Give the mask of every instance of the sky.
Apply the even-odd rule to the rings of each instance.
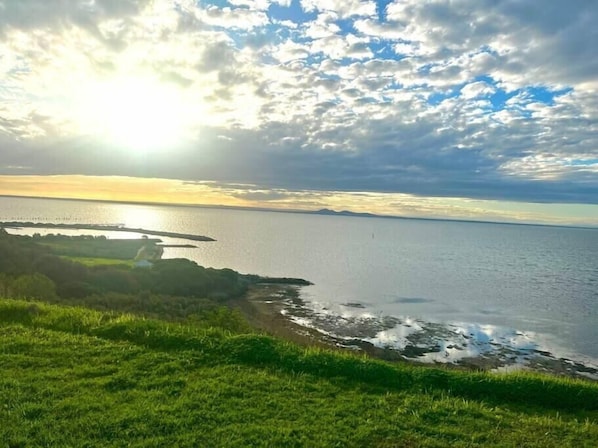
[[[377,0],[0,0],[0,194],[298,209],[336,208],[404,216],[534,222],[598,226],[598,26],[598,8],[594,0]]]

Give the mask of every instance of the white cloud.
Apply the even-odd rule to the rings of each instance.
[[[296,29],[298,28],[298,24],[289,20],[277,21],[279,20],[272,20],[273,23],[281,26],[284,27],[292,29]]]
[[[265,12],[258,10],[245,9],[239,8],[233,9],[226,7],[222,8],[214,7],[209,7],[204,10],[198,10],[196,14],[199,20],[209,25],[227,28],[233,28],[245,30],[249,30],[269,24],[269,19]]]
[[[269,7],[273,2],[269,0],[228,0],[228,3],[232,5],[237,6],[247,7],[247,9],[253,9],[261,11],[267,11]]]
[[[461,89],[461,96],[466,99],[471,99],[495,93],[496,89],[495,87],[485,82],[475,82],[468,84]]]
[[[393,40],[406,39],[410,36],[405,32],[404,27],[397,23],[387,23],[389,22],[380,23],[372,19],[361,19],[354,22],[355,29],[364,34],[386,40]]]
[[[327,11],[336,13],[341,18],[356,16],[372,16],[376,14],[376,2],[369,0],[301,0],[301,4],[304,10],[308,12],[317,11]]]
[[[340,32],[340,27],[333,22],[339,17],[334,13],[327,12],[319,14],[316,20],[309,22],[304,32],[304,35],[312,39],[317,39],[329,37],[335,35]]]
[[[592,56],[592,44],[598,37],[595,27],[588,25],[598,18],[598,9],[589,7],[588,2],[578,2],[569,6],[559,2],[540,3],[524,6],[515,2],[493,2],[466,0],[451,3],[437,0],[428,2],[408,1],[393,2],[387,6],[387,18],[404,26],[403,32],[395,37],[435,49],[435,57],[457,56],[479,51],[483,46],[490,49],[503,60],[495,73],[495,78],[515,88],[531,84],[578,84],[582,86],[596,86],[595,74],[598,69],[598,60]]]
[[[594,53],[596,10],[586,2],[533,4],[489,0],[429,1],[403,0],[390,3],[381,19],[372,1],[305,0],[300,3],[310,15],[295,14],[293,21],[272,19],[269,8],[273,3],[289,7],[289,0],[232,0],[227,7],[203,6],[191,0],[56,2],[28,0],[6,3],[0,22],[0,135],[16,147],[44,147],[46,141],[54,142],[46,157],[33,158],[43,172],[58,163],[75,171],[111,173],[129,165],[126,161],[85,164],[85,157],[72,157],[89,137],[82,130],[81,119],[94,106],[80,104],[96,86],[141,79],[175,92],[180,110],[189,111],[185,124],[193,143],[181,150],[186,156],[200,154],[202,163],[181,165],[178,159],[152,165],[153,175],[243,179],[297,187],[352,188],[432,194],[439,191],[481,197],[500,195],[522,198],[522,187],[511,182],[535,181],[524,185],[537,200],[569,200],[577,187],[580,201],[590,201],[597,189],[594,160],[598,146],[598,66]],[[0,149],[0,166],[30,166],[11,152]],[[98,154],[112,143],[96,140]],[[498,92],[494,105],[487,99]]]
[[[301,59],[305,59],[310,53],[308,45],[293,42],[289,40],[281,44],[273,49],[271,56],[275,58],[280,62],[284,64],[294,60]]]

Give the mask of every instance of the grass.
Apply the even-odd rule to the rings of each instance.
[[[137,238],[127,239],[108,239],[100,237],[82,236],[49,235],[41,237],[35,237],[32,239],[40,245],[49,248],[55,255],[63,255],[76,257],[113,259],[130,260],[134,259],[139,249],[146,244],[154,244],[160,241],[157,239],[141,239]]]
[[[530,374],[501,375],[391,364],[352,355],[302,348],[264,335],[235,333],[210,320],[193,325],[176,324],[115,313],[21,301],[0,299],[0,447],[57,446],[389,446],[539,446],[594,446],[598,436],[598,383]]]
[[[60,257],[74,262],[82,264],[89,267],[95,266],[118,265],[124,265],[128,267],[133,267],[135,262],[132,260],[128,260],[108,258],[77,257],[71,256],[62,256]]]

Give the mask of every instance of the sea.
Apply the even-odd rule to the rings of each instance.
[[[196,248],[166,248],[164,258],[185,257],[207,267],[230,268],[240,272],[266,276],[303,278],[314,284],[299,289],[300,305],[296,301],[281,310],[290,320],[334,338],[339,344],[360,349],[356,341],[391,350],[421,362],[463,363],[481,360],[498,370],[529,368],[540,370],[574,371],[580,375],[598,379],[598,229],[452,221],[363,217],[184,206],[150,205],[33,198],[0,197],[0,221],[8,221],[76,224],[103,224],[208,236],[217,240],[212,242],[192,242]],[[86,234],[104,234],[111,238],[130,238],[134,233],[85,231]],[[9,229],[20,234],[44,233],[43,229]],[[161,238],[168,243],[190,243],[182,239]],[[82,233],[76,230],[59,230],[64,234]],[[55,228],[45,233],[59,233]]]

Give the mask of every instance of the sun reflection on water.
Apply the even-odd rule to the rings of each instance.
[[[163,212],[152,207],[140,205],[134,205],[122,204],[118,214],[118,221],[126,227],[135,229],[140,228],[146,230],[165,230],[165,221]]]

